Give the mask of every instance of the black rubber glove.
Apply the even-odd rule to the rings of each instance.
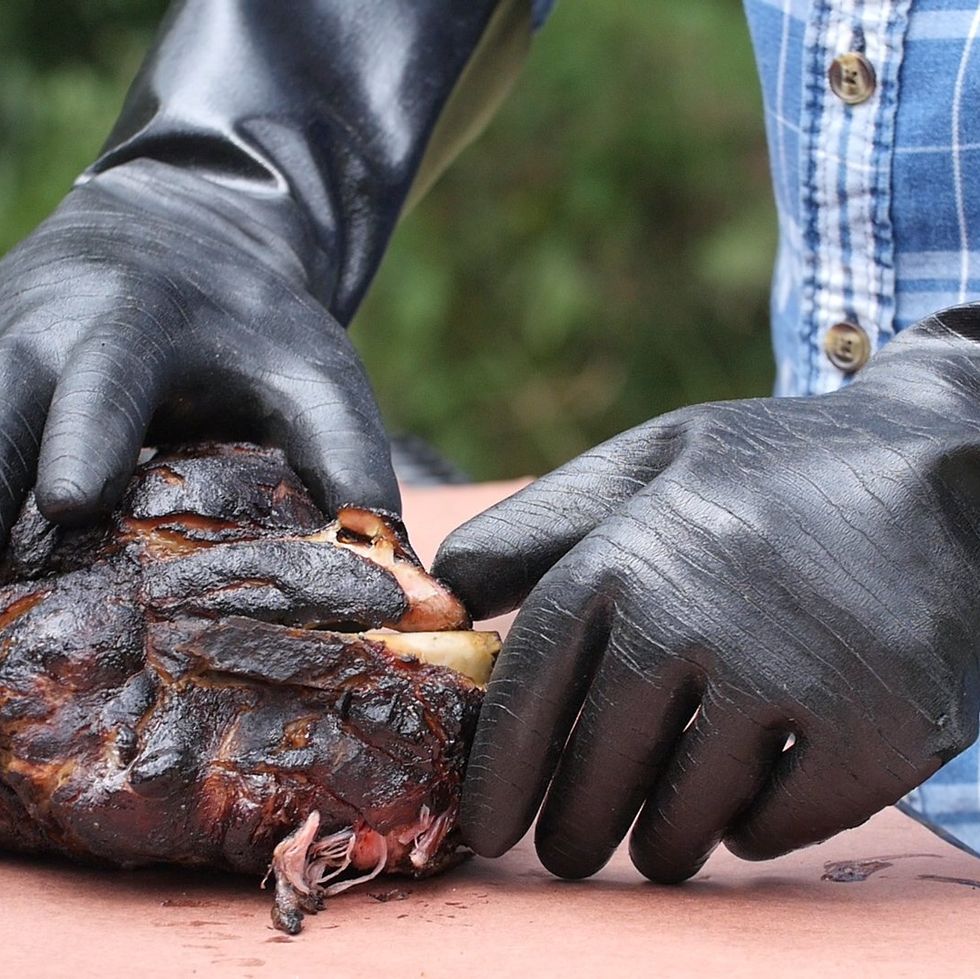
[[[854,826],[916,786],[976,739],[980,706],[980,310],[979,306],[948,311],[895,339],[849,388],[821,397],[738,401],[686,408],[626,432],[554,472],[458,529],[445,542],[434,566],[480,618],[514,607],[527,596],[491,681],[465,783],[462,823],[466,840],[480,855],[499,855],[523,835],[549,790],[537,825],[537,852],[550,871],[570,878],[599,871],[635,821],[629,848],[635,865],[651,880],[676,883],[696,872],[720,840],[745,859],[767,859]]]
[[[363,295],[400,213],[480,126],[510,83],[530,40],[530,0],[309,0],[284,5],[280,0],[187,0],[174,5],[104,152],[51,218],[0,262],[0,538],[5,536],[37,472],[37,500],[46,517],[63,522],[83,521],[112,506],[131,474],[145,438],[159,443],[201,436],[260,440],[280,445],[325,510],[347,502],[398,511],[399,499],[384,432],[368,381],[344,330]]]

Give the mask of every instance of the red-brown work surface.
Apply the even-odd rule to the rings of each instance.
[[[952,847],[892,809],[821,846],[763,864],[746,864],[719,850],[696,880],[676,889],[644,884],[622,850],[602,873],[588,883],[555,881],[540,867],[528,840],[497,861],[474,859],[444,877],[422,882],[384,879],[338,897],[294,939],[273,931],[269,919],[270,896],[253,879],[161,869],[126,872],[99,871],[56,862],[0,857],[2,976],[13,979],[202,976],[245,977],[423,977],[632,976],[972,976],[980,976],[980,861]],[[441,534],[513,486],[407,492],[406,517],[421,556],[430,558]]]

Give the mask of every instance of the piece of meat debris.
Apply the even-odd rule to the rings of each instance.
[[[335,522],[326,522],[278,451],[247,445],[206,445],[164,452],[139,467],[119,509],[99,527],[69,531],[49,524],[28,500],[0,566],[0,847],[25,852],[50,852],[128,867],[160,862],[275,875],[274,923],[291,934],[329,897],[384,872],[423,876],[452,864],[459,846],[455,818],[467,752],[499,638],[472,632],[460,602],[421,568],[396,517],[352,508],[341,509]]]

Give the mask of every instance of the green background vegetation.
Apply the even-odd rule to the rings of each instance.
[[[763,140],[759,92],[741,5],[737,0],[685,4],[636,0],[601,3],[564,0],[537,42],[525,75],[491,129],[460,160],[402,227],[352,333],[362,350],[391,430],[422,434],[474,475],[488,478],[544,471],[622,429],[687,402],[766,394],[772,383],[766,300],[775,233]],[[102,143],[166,0],[0,0],[0,252],[12,245],[53,208]]]

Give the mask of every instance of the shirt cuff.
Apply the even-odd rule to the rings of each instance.
[[[533,9],[533,25],[535,30],[541,27],[553,8],[556,0],[533,0],[532,11]]]

